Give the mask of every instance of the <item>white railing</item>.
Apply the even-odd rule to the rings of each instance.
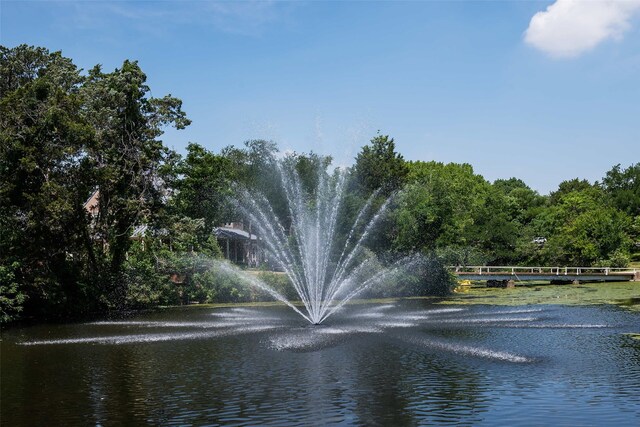
[[[604,275],[615,274],[637,274],[638,269],[632,268],[596,267],[539,267],[499,266],[449,266],[448,268],[456,273],[481,274],[509,274],[513,275],[524,274],[533,274],[558,275],[556,276],[567,275],[602,274]]]

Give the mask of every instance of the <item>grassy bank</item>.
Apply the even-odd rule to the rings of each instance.
[[[456,293],[446,297],[411,297],[407,299],[426,299],[438,304],[460,304],[517,305],[551,304],[566,305],[581,305],[612,304],[634,311],[640,312],[640,282],[611,282],[607,283],[595,283],[576,285],[558,285],[538,284],[524,285],[513,288],[488,288],[481,285],[471,286],[466,292]],[[222,303],[206,304],[192,304],[188,306],[172,306],[181,307],[221,308],[238,307],[264,307],[284,304],[277,301],[259,302]],[[349,301],[348,305],[392,303],[405,298],[377,298],[373,299],[356,299]],[[302,306],[301,301],[290,301],[297,306]]]
[[[526,285],[513,288],[491,288],[476,286],[470,287],[467,291],[455,294],[440,303],[445,304],[477,304],[510,305],[551,304],[572,305],[614,304],[635,311],[640,311],[640,282],[611,282],[607,283],[593,283],[577,285]]]

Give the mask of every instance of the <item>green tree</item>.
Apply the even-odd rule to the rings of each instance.
[[[552,205],[560,203],[563,197],[568,194],[572,192],[579,191],[585,191],[595,186],[585,179],[574,178],[570,180],[566,180],[560,183],[558,189],[550,194],[549,201]]]
[[[399,198],[397,207],[394,213],[395,221],[398,231],[395,241],[395,248],[400,251],[410,251],[435,250],[438,241],[445,232],[453,215],[454,206],[451,197],[441,185],[432,181],[430,186],[420,183],[409,184]]]
[[[309,194],[315,193],[318,187],[320,178],[328,179],[328,169],[332,162],[332,157],[318,154],[313,152],[307,153],[289,153],[284,157],[283,162],[284,166],[294,168],[297,175],[300,179],[303,191]]]
[[[166,228],[159,230],[151,230],[131,245],[123,269],[123,278],[127,286],[125,296],[127,306],[137,308],[154,306],[160,304],[164,305],[186,303],[190,301],[215,302],[217,284],[211,261],[222,257],[222,253],[213,234],[207,228],[203,219],[180,218],[172,217]]]
[[[30,46],[23,44],[14,48],[0,47],[0,96],[5,97],[15,90],[28,86],[38,79],[44,77],[55,86],[65,92],[69,92],[77,88],[82,81],[79,71],[70,58],[64,58],[60,52],[49,52],[46,48]]]
[[[364,145],[356,157],[353,169],[353,177],[360,191],[366,195],[373,193],[374,191],[381,190],[381,196],[388,196],[393,192],[400,189],[405,185],[408,169],[402,155],[396,152],[394,139],[386,135],[379,134],[371,139],[370,145]]]
[[[493,182],[493,187],[502,193],[507,199],[507,211],[511,220],[516,221],[520,225],[525,226],[531,222],[540,212],[545,206],[547,202],[547,198],[540,195],[525,184],[522,180],[515,178],[511,178],[507,180],[500,179]]]
[[[45,49],[22,45],[12,49],[0,48],[1,56],[0,69],[2,96],[0,103],[0,222],[2,228],[0,243],[0,262],[5,271],[10,271],[14,281],[19,287],[18,293],[26,296],[27,312],[51,313],[54,309],[85,301],[86,290],[78,280],[83,258],[82,235],[86,221],[82,205],[85,189],[82,178],[87,165],[85,143],[92,138],[93,132],[81,115],[82,105],[78,92],[83,80],[74,64],[58,52],[50,53]]]
[[[228,157],[214,154],[197,144],[192,143],[188,145],[186,158],[178,164],[177,171],[180,177],[175,183],[176,194],[171,201],[179,216],[184,216],[195,219],[200,218],[205,221],[205,229],[210,232],[215,227],[229,220],[231,215],[227,199],[233,195],[232,185],[240,178],[239,172]]]
[[[402,155],[396,152],[394,139],[378,133],[357,155],[354,164],[350,170],[346,196],[341,207],[340,222],[338,226],[339,234],[347,236],[362,207],[370,203],[370,213],[377,212],[390,197],[404,187],[408,171],[407,165]],[[387,214],[378,221],[378,231],[370,235],[367,242],[368,247],[374,251],[380,253],[392,250],[397,230],[395,223]]]
[[[71,60],[54,51],[22,45],[12,49],[0,48],[0,88],[2,92],[0,103],[0,176],[0,220],[2,236],[0,244],[0,266],[15,285],[1,291],[27,298],[13,298],[14,305],[25,301],[25,315],[60,315],[116,306],[122,301],[126,285],[121,275],[134,226],[153,221],[162,213],[167,194],[166,186],[175,175],[172,164],[176,156],[164,147],[159,139],[163,126],[172,125],[181,128],[188,124],[179,100],[170,96],[159,99],[148,96],[149,89],[144,83],[146,78],[136,63],[125,61],[122,68],[106,74],[96,67],[83,77]],[[98,217],[92,218],[82,204],[96,188],[99,192]]]
[[[464,247],[470,245],[468,229],[474,223],[474,215],[483,205],[491,185],[479,175],[475,174],[469,164],[445,164],[437,162],[412,162],[407,165],[409,169],[408,178],[409,184],[400,196],[396,222],[400,228],[395,244],[397,248],[406,250],[412,248],[433,250],[437,248],[454,247]]]
[[[278,150],[277,144],[271,141],[261,140],[249,140],[244,143],[244,148],[239,148],[232,146],[225,147],[220,154],[231,161],[237,174],[237,182],[251,189],[256,189],[264,192],[272,187],[277,180],[276,157]]]
[[[488,263],[502,265],[515,261],[515,251],[519,228],[517,222],[512,219],[509,210],[509,200],[497,189],[490,187],[484,197],[480,206],[473,211],[473,220],[464,231],[465,239],[471,246],[479,249],[487,258]]]
[[[540,195],[525,184],[522,180],[515,178],[504,180],[500,179],[493,182],[493,187],[505,197],[503,209],[499,210],[499,216],[506,214],[506,218],[502,217],[502,223],[505,227],[496,226],[496,230],[503,230],[505,239],[509,237],[509,244],[502,246],[501,263],[511,263],[528,265],[532,263],[537,264],[541,245],[533,241],[537,237],[545,237],[535,230],[532,224],[547,208],[548,198]],[[509,221],[508,225],[505,220]]]
[[[16,262],[11,265],[0,264],[0,323],[6,323],[14,319],[22,312],[24,302],[27,296],[21,289],[20,283],[17,282],[15,273],[19,269],[20,264]]]
[[[640,215],[640,163],[636,163],[623,170],[619,164],[613,167],[602,180],[602,185],[605,191],[609,196],[614,206],[632,216],[636,216]]]
[[[109,304],[117,306],[123,299],[123,283],[120,276],[127,252],[131,243],[130,237],[134,225],[152,221],[155,213],[163,202],[164,191],[163,166],[172,155],[159,138],[165,126],[172,125],[181,130],[190,123],[182,109],[180,100],[170,96],[155,98],[149,96],[150,88],[145,84],[146,76],[136,62],[125,61],[121,68],[105,74],[98,65],[91,70],[80,92],[83,99],[85,119],[95,130],[95,140],[87,147],[87,153],[91,161],[95,184],[99,191],[99,212],[95,220],[94,232],[104,243],[104,257],[107,261],[106,265],[92,265],[94,271],[99,271],[103,281],[103,291]]]
[[[246,190],[255,194],[262,194],[270,201],[275,212],[281,217],[287,217],[287,207],[286,198],[282,189],[276,156],[278,152],[277,144],[271,141],[259,140],[249,140],[244,143],[244,148],[238,148],[233,146],[225,147],[220,154],[231,162],[236,184],[234,190],[238,192],[237,197],[241,191]],[[239,212],[232,212],[229,219],[236,220],[241,216]]]
[[[631,244],[631,218],[625,213],[608,204],[606,194],[597,186],[586,186],[582,189],[567,192],[555,199],[555,203],[536,220],[537,229],[548,239],[541,251],[541,257],[543,262],[561,265],[588,266],[611,259],[615,255],[619,258],[621,254],[628,254]]]

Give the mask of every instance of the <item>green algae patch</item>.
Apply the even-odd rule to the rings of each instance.
[[[640,311],[640,282],[607,282],[603,283],[592,283],[576,285],[569,284],[563,285],[520,285],[513,288],[493,288],[474,286],[464,293],[454,294],[438,303],[443,304],[463,304],[515,305],[555,304],[564,305],[582,305],[613,304],[632,311]]]
[[[585,305],[608,304],[616,305],[632,311],[640,312],[640,282],[608,282],[606,283],[594,283],[575,285],[570,284],[562,285],[536,284],[519,285],[514,288],[490,288],[479,285],[474,285],[466,288],[463,292],[444,297],[438,296],[424,297],[385,298],[367,299],[354,299],[348,302],[349,305],[394,303],[399,300],[427,300],[435,304],[503,305],[508,306],[546,304],[571,305]],[[285,306],[282,302],[276,301],[259,302],[220,303],[204,304],[193,304],[186,306],[168,306],[159,308],[220,308]],[[291,301],[296,306],[302,306],[301,301]]]

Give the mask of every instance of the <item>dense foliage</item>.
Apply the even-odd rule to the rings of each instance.
[[[120,68],[106,73],[98,66],[84,73],[60,53],[24,45],[13,48],[0,47],[0,316],[2,323],[23,316],[44,318],[99,313],[112,310],[194,302],[248,301],[267,298],[212,267],[210,259],[223,257],[212,229],[227,222],[242,220],[232,201],[240,187],[265,193],[287,228],[286,198],[278,184],[276,157],[297,169],[306,192],[313,193],[320,170],[330,175],[331,158],[312,153],[279,154],[276,143],[259,140],[247,141],[243,147],[228,146],[216,154],[195,143],[189,144],[184,157],[168,149],[160,139],[166,126],[182,129],[190,124],[179,99],[169,96],[155,99],[137,62],[125,61]],[[382,264],[405,253],[422,253],[430,257],[414,276],[405,278],[396,286],[372,291],[374,295],[418,295],[446,293],[452,281],[443,266],[480,264],[597,265],[623,266],[638,258],[640,235],[640,162],[625,168],[616,164],[599,183],[576,179],[560,183],[556,191],[547,196],[539,194],[517,178],[488,182],[469,165],[428,161],[406,162],[389,136],[378,134],[358,153],[349,173],[348,193],[341,207],[339,233],[345,238],[362,206],[369,203],[374,211],[390,200],[387,213],[366,245]],[[292,291],[283,275],[262,271],[262,278],[285,294]],[[84,205],[94,194],[97,199],[94,207]]]

